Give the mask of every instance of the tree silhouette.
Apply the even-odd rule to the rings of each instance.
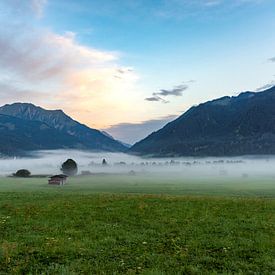
[[[16,177],[30,177],[31,173],[29,170],[25,169],[22,169],[18,170],[16,173],[12,174]]]
[[[72,159],[67,159],[62,165],[61,170],[65,175],[72,176],[76,175],[78,171],[77,163]]]

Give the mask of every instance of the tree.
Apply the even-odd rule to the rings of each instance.
[[[104,166],[108,165],[107,164],[107,163],[106,159],[103,159],[102,164]]]
[[[67,159],[62,165],[61,170],[65,175],[72,176],[77,174],[78,170],[77,164],[74,160],[70,159]]]
[[[22,169],[18,170],[16,173],[12,174],[16,177],[30,177],[31,173],[29,170],[25,169]]]

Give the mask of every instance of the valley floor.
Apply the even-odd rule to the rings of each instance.
[[[126,176],[97,176],[71,178],[68,185],[63,187],[48,186],[45,179],[0,179],[0,274],[162,274],[215,274],[220,273],[231,274],[270,274],[275,271],[275,187],[272,181],[219,181],[207,182],[202,180],[197,182],[162,179],[157,180],[149,177],[141,178]]]

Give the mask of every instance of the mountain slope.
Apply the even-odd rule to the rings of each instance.
[[[46,124],[38,121],[28,121],[13,117],[0,114],[0,150],[1,154],[8,155],[20,154],[26,151],[32,150],[47,149],[54,149],[75,147],[76,149],[79,145],[77,140],[73,137],[61,133],[57,130],[50,127]]]
[[[130,150],[130,152],[142,154],[149,154],[163,156],[171,155],[204,156],[238,155],[251,154],[275,154],[275,87],[259,93],[247,92],[243,93],[236,97],[225,97],[198,105],[197,107],[193,107],[177,119],[170,123],[160,130],[153,133],[143,140],[135,144]]]
[[[79,123],[68,116],[64,112],[60,110],[46,110],[40,107],[38,107],[32,104],[24,103],[16,103],[12,104],[8,104],[0,107],[0,114],[1,114],[20,119],[24,121],[24,123],[30,122],[38,122],[43,123],[47,125],[54,130],[53,133],[56,137],[59,135],[63,137],[64,144],[69,148],[78,148],[95,150],[112,151],[125,151],[126,147],[119,142],[105,135],[99,131],[88,127],[85,125]],[[67,142],[71,140],[71,143]],[[54,147],[54,144],[51,145]]]

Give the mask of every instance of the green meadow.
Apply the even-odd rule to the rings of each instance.
[[[94,175],[96,176],[70,178],[66,186],[48,186],[46,178],[34,178],[26,179],[0,178],[0,274],[271,274],[275,272],[275,179],[232,179],[198,180],[165,177],[158,178],[148,175],[140,176],[118,175]]]

